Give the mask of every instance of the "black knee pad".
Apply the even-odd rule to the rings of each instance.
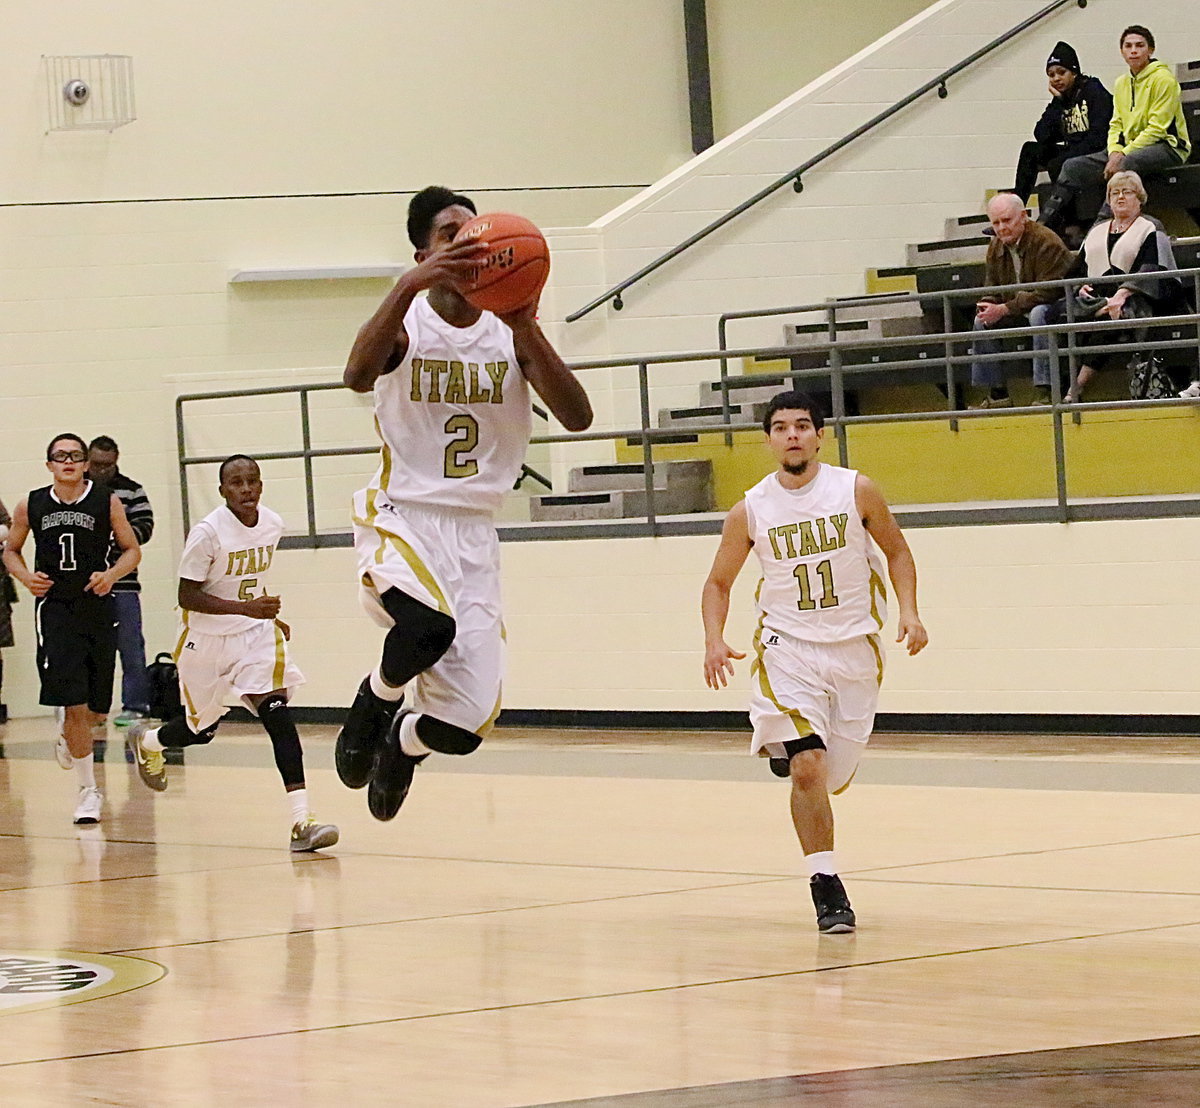
[[[381,595],[381,602],[396,624],[385,637],[381,667],[384,678],[392,685],[401,686],[436,663],[452,645],[456,634],[456,622],[452,617],[431,608],[395,588],[391,588]]]
[[[416,729],[417,737],[432,750],[443,754],[454,755],[469,755],[483,742],[479,735],[457,726],[427,715],[421,715],[417,722]]]
[[[257,710],[260,720],[264,712],[275,710],[282,706],[286,707],[288,702],[286,694],[281,691],[276,691],[268,695],[258,702]]]
[[[217,732],[220,723],[214,723],[204,730],[193,735],[190,745],[204,745],[212,742]]]
[[[808,750],[827,750],[826,746],[820,735],[813,734],[788,741],[783,744],[789,764],[791,759],[796,754]]]

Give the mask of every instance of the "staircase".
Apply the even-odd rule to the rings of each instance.
[[[844,396],[848,415],[865,410],[897,410],[898,388],[920,386],[926,390],[925,402],[937,402],[930,386],[945,388],[945,370],[941,365],[897,367],[891,363],[939,359],[944,353],[944,344],[922,341],[925,335],[943,332],[945,325],[940,301],[922,305],[897,300],[897,294],[938,292],[976,288],[984,285],[988,218],[981,212],[946,219],[941,239],[909,244],[905,266],[867,271],[866,290],[872,302],[840,308],[838,298],[826,302],[832,311],[784,323],[782,343],[795,351],[786,361],[748,361],[743,370],[753,377],[701,382],[696,407],[659,409],[658,428],[680,427],[680,434],[656,440],[656,451],[666,445],[671,453],[713,453],[700,447],[699,431],[724,424],[723,389],[728,393],[728,415],[734,422],[760,421],[772,396],[792,386],[788,371],[826,367],[829,355],[821,346],[832,340],[912,338],[911,344],[877,348],[867,345],[843,351],[842,365],[862,367]],[[1176,66],[1194,150],[1191,163],[1148,183],[1148,211],[1161,219],[1173,237],[1176,262],[1180,268],[1200,268],[1200,60]],[[533,521],[630,518],[647,515],[644,471],[641,462],[582,467],[571,471],[568,494],[532,497],[530,514]],[[660,516],[715,510],[713,460],[657,461],[654,466],[655,508]],[[971,332],[974,300],[964,296],[952,310],[952,331]],[[828,379],[806,378],[802,386],[819,399],[829,391]],[[1029,351],[1031,342],[1018,328],[1005,338],[1014,351]],[[616,451],[619,459],[642,447],[639,440],[630,440]],[[959,382],[967,380],[966,366],[959,366],[955,375]],[[1015,361],[1009,374],[1016,379],[1022,370]],[[1031,211],[1036,212],[1039,197],[1032,198]]]

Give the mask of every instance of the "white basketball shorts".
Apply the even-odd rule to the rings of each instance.
[[[806,642],[762,628],[756,637],[756,658],[752,666],[750,713],[753,730],[751,753],[767,752],[771,757],[784,757],[783,742],[816,734],[826,746],[829,792],[839,792],[850,783],[872,732],[884,665],[879,636],[872,634],[837,643]]]
[[[235,696],[252,712],[258,714],[248,698],[284,689],[290,699],[295,689],[305,682],[304,676],[292,660],[281,629],[274,621],[265,620],[245,632],[228,635],[209,635],[186,629],[176,653],[181,693],[188,725],[194,733],[199,733],[218,721],[227,711],[226,701]]]
[[[363,489],[354,498],[354,531],[362,605],[376,622],[389,629],[394,623],[378,598],[392,586],[456,620],[455,642],[439,661],[409,683],[405,706],[478,734],[487,734],[499,713],[504,664],[504,638],[500,593],[499,544],[491,514],[393,503],[379,491]]]

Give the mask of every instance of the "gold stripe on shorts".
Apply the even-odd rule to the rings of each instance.
[[[814,734],[815,730],[811,724],[797,709],[785,707],[776,697],[771,686],[765,663],[765,648],[762,644],[762,635],[765,613],[762,613],[755,631],[753,641],[756,659],[752,666],[752,673],[757,670],[760,689],[762,693],[777,709],[791,720],[799,738],[803,738]]]
[[[271,691],[283,689],[286,669],[286,649],[284,636],[281,628],[276,622],[274,626],[275,640],[275,664],[273,674],[273,682]]]
[[[379,538],[380,544],[375,555],[375,564],[382,564],[385,544],[390,544],[407,563],[421,585],[427,590],[437,606],[438,610],[447,615],[453,615],[443,593],[434,576],[415,551],[405,540],[380,528],[373,523],[375,512],[372,505],[367,520],[355,515],[352,520],[359,525],[373,529]]]
[[[887,591],[885,583],[875,570],[871,567],[869,578],[870,613],[879,628],[883,628],[884,622],[880,615],[876,598],[877,591],[886,603],[887,597]]]
[[[875,655],[877,667],[877,685],[881,687],[884,674],[884,662],[882,652],[880,646],[880,640],[878,634],[868,634],[866,638],[872,649]]]

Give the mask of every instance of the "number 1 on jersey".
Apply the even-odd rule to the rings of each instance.
[[[461,478],[473,476],[478,473],[478,464],[475,459],[461,457],[468,454],[477,447],[479,436],[479,425],[473,416],[466,414],[460,414],[449,417],[443,429],[454,437],[445,449],[444,476],[448,478]]]
[[[60,555],[60,570],[66,572],[77,570],[77,564],[75,554],[75,535],[69,531],[59,535]]]
[[[818,608],[818,603],[813,599],[808,567],[806,563],[800,563],[793,569],[793,574],[797,580],[800,596],[797,606],[801,611],[810,611]],[[839,600],[834,590],[831,560],[825,560],[816,566],[816,572],[821,579],[823,590],[819,603],[821,610],[839,605]]]

